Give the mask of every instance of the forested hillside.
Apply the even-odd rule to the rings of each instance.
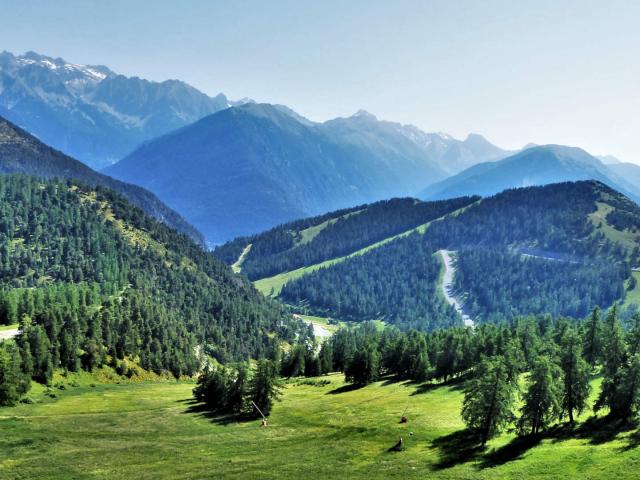
[[[626,296],[625,284],[638,260],[638,207],[622,195],[599,182],[586,181],[512,190],[478,201],[467,200],[468,207],[430,223],[414,234],[395,239],[319,269],[309,269],[286,282],[280,294],[284,300],[307,312],[354,320],[381,319],[401,325],[429,329],[460,323],[460,319],[443,304],[439,288],[441,261],[437,251],[443,249],[453,251],[456,265],[454,293],[479,322],[509,320],[518,315],[546,313],[581,318],[594,306],[606,307]],[[385,229],[387,221],[393,222],[398,214],[395,210],[391,216],[381,215],[368,225],[370,230]],[[272,259],[256,256],[252,260],[259,266],[250,271],[266,271]],[[308,258],[323,258],[321,243],[309,242],[303,246],[309,251],[318,246],[321,250]]]
[[[282,225],[257,236],[239,238],[216,249],[214,253],[229,264],[235,262],[245,247],[251,245],[250,251],[242,263],[242,272],[253,280],[263,278],[351,253],[392,236],[405,232],[467,206],[480,198],[478,197],[465,197],[446,201],[424,202],[410,198],[388,200]]]
[[[262,297],[249,282],[234,275],[229,268],[190,240],[149,217],[118,195],[107,189],[87,187],[74,181],[43,180],[18,175],[0,176],[0,325],[20,322],[22,333],[17,340],[21,369],[38,381],[48,382],[54,369],[61,368],[74,371],[82,367],[89,370],[108,361],[116,363],[125,358],[136,360],[144,368],[156,371],[170,371],[176,376],[195,373],[197,366],[195,356],[197,347],[222,362],[272,354],[281,339],[293,339],[294,331],[279,305]]]
[[[202,235],[176,212],[165,205],[152,193],[138,186],[122,182],[97,172],[78,161],[44,144],[39,140],[0,116],[0,174],[21,173],[46,178],[71,178],[79,180],[89,185],[99,185],[115,190],[148,214],[190,237],[200,243],[204,243]]]

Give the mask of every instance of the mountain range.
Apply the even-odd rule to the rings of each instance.
[[[57,149],[123,181],[146,188],[202,232],[210,244],[220,244],[235,237],[251,235],[291,220],[393,197],[416,196],[425,199],[441,199],[475,195],[488,196],[508,188],[590,179],[598,180],[635,200],[640,199],[640,167],[609,156],[595,157],[580,149],[554,145],[541,146],[532,144],[517,152],[503,150],[475,133],[460,141],[444,133],[426,133],[416,127],[382,120],[363,110],[349,117],[314,123],[285,105],[257,104],[251,100],[231,101],[221,94],[213,98],[178,80],[155,82],[117,74],[105,66],[76,64],[31,52],[18,56],[5,52],[0,54],[0,115]],[[147,207],[147,211],[194,237],[194,231],[173,216]],[[87,172],[76,174],[88,179]]]
[[[104,167],[120,159],[143,142],[191,123],[207,115],[233,105],[223,94],[210,97],[182,81],[172,80],[157,82],[117,74],[105,66],[72,64],[60,58],[54,58],[32,52],[17,56],[5,51],[0,54],[0,114],[55,148],[95,168]]]
[[[636,180],[640,179],[640,166],[628,163],[619,163],[606,165],[599,159],[579,148],[556,145],[531,146],[502,160],[477,164],[442,181],[432,184],[418,194],[421,199],[442,199],[468,195],[490,196],[506,189],[581,180],[597,180],[621,192],[636,201],[640,200],[640,184]]]
[[[179,232],[187,235],[201,245],[204,241],[200,233],[176,212],[165,205],[152,193],[139,186],[128,184],[99,173],[80,162],[44,144],[34,137],[0,116],[0,174],[11,174],[18,173],[45,178],[62,178],[79,180],[90,186],[101,186],[114,190],[126,198],[132,203],[156,219],[165,223]]]
[[[446,178],[450,172],[466,164],[508,155],[476,134],[461,142],[443,134],[427,134],[414,127],[380,120],[363,110],[348,118],[339,118],[322,123],[312,122],[283,106],[249,103],[213,114],[195,123],[147,143],[119,162],[105,170],[109,175],[148,188],[203,232],[209,242],[220,243],[237,236],[252,234],[293,219],[391,197],[412,195],[425,185]]]

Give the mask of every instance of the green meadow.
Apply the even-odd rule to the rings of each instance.
[[[385,380],[357,390],[345,384],[341,375],[289,381],[265,428],[261,428],[258,421],[239,421],[235,418],[211,416],[190,398],[194,383],[159,379],[144,382],[90,383],[93,377],[85,374],[55,381],[58,387],[49,391],[39,388],[29,395],[34,403],[0,409],[0,479],[181,479],[248,478],[282,479],[293,478],[420,478],[453,479],[478,478],[593,478],[638,478],[640,465],[640,437],[635,430],[605,427],[587,411],[570,436],[567,427],[559,427],[536,441],[517,441],[512,433],[504,433],[482,450],[464,428],[459,414],[462,398],[461,384],[441,386]],[[401,436],[405,442],[404,452],[388,452]],[[409,423],[398,423],[404,411]]]

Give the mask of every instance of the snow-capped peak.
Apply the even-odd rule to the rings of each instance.
[[[101,66],[75,64],[67,62],[61,58],[54,58],[39,54],[30,50],[23,55],[14,57],[16,64],[20,67],[24,66],[35,65],[46,68],[57,73],[64,75],[67,81],[72,80],[70,77],[77,77],[97,83],[103,80],[108,76],[113,74],[108,68]]]

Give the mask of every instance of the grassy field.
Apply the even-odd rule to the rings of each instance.
[[[288,383],[281,402],[275,406],[268,428],[260,428],[258,421],[238,422],[205,414],[191,400],[192,383],[174,381],[91,385],[84,380],[57,392],[58,398],[45,397],[42,390],[32,395],[41,403],[0,409],[0,479],[106,479],[307,478],[505,478],[637,478],[640,465],[640,437],[634,432],[613,432],[596,427],[579,429],[576,438],[568,438],[559,431],[537,443],[515,443],[510,433],[491,442],[484,452],[471,443],[458,414],[462,397],[459,385],[435,387],[393,382],[381,382],[356,390],[346,387],[340,375],[331,375],[329,385],[316,386],[302,380]],[[387,452],[402,435],[407,448],[402,452]],[[406,407],[409,424],[397,423]]]
[[[304,315],[300,314],[299,317],[308,323],[316,324],[328,331],[332,334],[336,332],[340,328],[347,324],[344,322],[338,321],[338,323],[329,323],[328,318],[309,315]]]
[[[18,328],[19,326],[19,324],[15,323],[17,324],[7,325],[0,325],[0,331],[12,330]]]

